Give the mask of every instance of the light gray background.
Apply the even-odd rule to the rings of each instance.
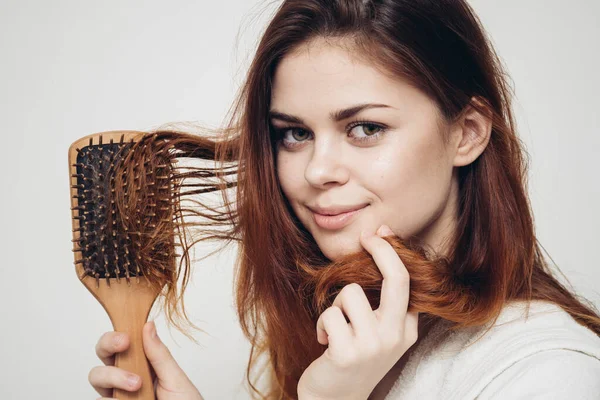
[[[3,257],[1,291],[0,399],[90,399],[98,397],[86,380],[89,370],[99,363],[93,348],[103,332],[113,329],[104,310],[77,279],[73,265],[67,159],[68,145],[85,134],[116,129],[151,129],[168,122],[197,120],[210,126],[220,125],[243,77],[258,35],[275,7],[254,0],[204,1],[63,1],[6,0],[0,1],[0,112],[2,123],[2,251]],[[515,106],[520,132],[531,155],[530,192],[540,241],[578,290],[600,306],[600,294],[593,289],[600,281],[597,257],[600,220],[600,187],[598,176],[600,87],[599,28],[600,1],[592,0],[518,0],[488,1],[471,1],[491,36],[514,81],[517,95]],[[191,319],[213,336],[199,335],[200,348],[172,329],[170,335],[162,316],[157,317],[158,330],[185,371],[207,399],[248,399],[241,387],[249,350],[232,309],[232,251],[227,251],[196,266],[186,301]]]

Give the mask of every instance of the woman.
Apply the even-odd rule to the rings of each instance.
[[[527,172],[521,143],[516,135],[506,75],[475,14],[463,0],[289,0],[283,2],[264,33],[228,127],[214,139],[164,129],[155,133],[189,156],[219,161],[221,182],[210,187],[221,192],[228,210],[207,216],[215,226],[228,224],[231,229],[211,236],[239,242],[236,301],[241,324],[252,345],[247,377],[255,397],[314,399],[376,399],[567,398],[589,398],[600,391],[600,318],[597,311],[559,283],[547,266],[537,242],[526,189]],[[143,329],[145,351],[157,375],[156,390],[158,400],[203,398],[155,334],[154,323],[148,323]],[[128,338],[111,331],[100,338],[96,350],[106,366],[93,368],[88,380],[102,396],[109,396],[113,387],[136,391],[141,383],[127,384],[128,372],[112,367],[114,353],[127,349]],[[270,374],[269,387],[260,391],[249,377],[261,353],[268,356]],[[237,166],[236,202],[228,200],[225,179],[232,162]],[[167,298],[173,309],[175,286],[171,284]]]

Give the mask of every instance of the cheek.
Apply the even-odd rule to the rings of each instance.
[[[282,153],[278,156],[277,163],[277,176],[283,192],[292,205],[296,199],[303,193],[301,192],[304,176],[302,164],[298,159],[298,157],[288,157],[286,153]]]
[[[409,236],[418,232],[428,224],[444,205],[451,180],[452,167],[448,164],[446,155],[441,142],[423,137],[416,141],[408,142],[399,140],[384,149],[382,154],[373,162],[368,170],[368,176],[369,188],[378,198],[380,202],[377,212],[377,218],[382,221],[389,221],[389,225],[402,236]]]

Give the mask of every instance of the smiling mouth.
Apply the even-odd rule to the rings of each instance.
[[[334,215],[328,215],[320,214],[316,212],[311,210],[312,215],[314,220],[317,225],[323,229],[330,230],[338,230],[344,227],[350,223],[354,218],[357,215],[369,205],[369,203],[361,208],[356,210],[341,213]]]

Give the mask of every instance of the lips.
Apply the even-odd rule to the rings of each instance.
[[[317,225],[323,229],[330,230],[339,230],[347,225],[369,205],[367,204],[357,206],[345,207],[329,208],[325,209],[321,208],[311,209],[314,220]],[[322,214],[321,212],[326,213],[330,213],[331,215]]]
[[[332,216],[358,210],[363,208],[369,204],[367,203],[351,206],[336,206],[324,208],[316,206],[314,207],[309,206],[308,208],[314,213],[327,216]]]

